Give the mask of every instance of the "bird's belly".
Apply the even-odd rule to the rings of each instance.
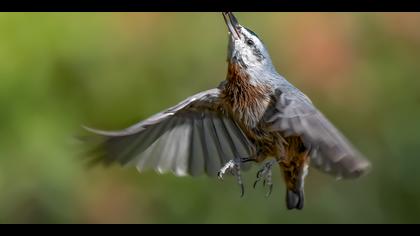
[[[284,155],[286,142],[285,140],[280,132],[271,132],[261,124],[260,125],[247,131],[246,134],[251,141],[257,147],[258,153],[257,161],[262,161],[268,157],[272,157],[279,158]]]
[[[270,103],[271,102],[267,99],[263,100],[249,104],[245,107],[236,106],[234,105],[230,107],[232,107],[233,115],[236,119],[237,121],[241,123],[248,128],[253,129],[259,128],[258,127]]]
[[[258,129],[253,131],[248,136],[256,146],[258,154],[255,158],[257,162],[261,162],[265,160],[270,157],[276,158],[283,167],[287,167],[292,165],[296,162],[300,163],[303,161],[307,162],[308,151],[305,147],[300,137],[296,136],[285,137],[279,132],[266,132],[265,129]]]
[[[261,120],[270,104],[270,100],[261,100],[257,103],[249,104],[245,107],[235,106],[230,106],[231,110],[231,114],[234,119],[244,132],[250,141],[256,146],[258,151],[258,155],[263,156],[279,156],[283,150],[284,140],[280,132],[274,131],[276,132],[269,131],[268,124]]]

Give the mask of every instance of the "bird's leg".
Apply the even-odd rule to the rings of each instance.
[[[253,158],[249,158],[245,157],[243,158],[238,158],[240,162],[241,163],[254,162],[258,162],[257,159]]]
[[[232,160],[231,160],[224,165],[220,170],[218,173],[218,177],[219,179],[223,179],[223,176],[228,172],[236,176],[238,184],[240,185],[241,191],[241,197],[243,197],[244,193],[244,187],[241,175],[240,165],[243,163],[251,161],[255,161],[254,159],[250,158],[236,158]]]
[[[279,161],[275,160],[270,160],[264,164],[263,168],[260,169],[257,173],[257,178],[253,186],[255,188],[258,182],[262,180],[263,180],[263,185],[264,187],[267,183],[268,189],[268,193],[267,191],[266,197],[269,197],[271,194],[273,186],[272,181],[272,166]]]

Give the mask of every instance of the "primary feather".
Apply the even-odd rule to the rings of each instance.
[[[249,157],[255,152],[255,148],[235,122],[227,114],[222,108],[217,105],[220,93],[220,89],[214,89],[195,94],[176,105],[128,128],[120,131],[103,131],[86,127],[86,129],[104,138],[92,154],[96,160],[103,161],[107,163],[118,162],[123,165],[135,165],[141,171],[150,168],[162,173],[170,171],[179,176],[190,175],[195,176],[205,173],[210,176],[216,176],[218,170],[226,163],[236,157]]]
[[[297,91],[290,93],[282,91],[280,86],[276,91],[276,103],[266,114],[265,119],[272,131],[278,131],[283,133],[285,137],[292,136],[300,136],[308,149],[310,149],[311,165],[327,173],[340,177],[347,178],[357,177],[366,172],[369,168],[370,164],[350,143],[334,126],[312,103],[306,96]]]

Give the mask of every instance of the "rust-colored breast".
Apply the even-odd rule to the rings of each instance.
[[[250,83],[249,75],[243,70],[242,70],[238,64],[229,64],[227,78],[227,82],[222,92],[222,99],[225,106],[227,106],[228,110],[232,111],[232,115],[240,122],[249,128],[255,128],[258,124],[267,108],[270,104],[270,88],[267,86],[257,86]]]

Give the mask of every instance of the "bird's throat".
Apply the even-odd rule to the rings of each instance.
[[[239,65],[235,63],[229,63],[227,76],[225,85],[222,92],[222,96],[224,103],[232,113],[232,114],[238,121],[251,128],[255,128],[261,119],[270,103],[270,95],[271,87],[264,85],[256,85],[251,83],[249,74]]]

